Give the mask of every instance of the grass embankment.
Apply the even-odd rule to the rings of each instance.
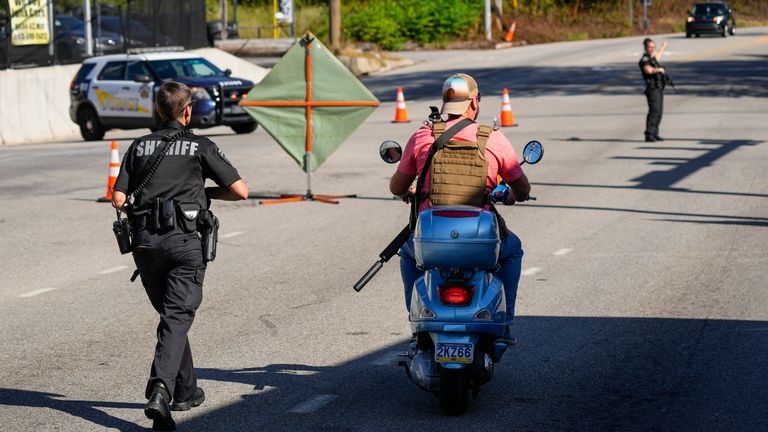
[[[412,47],[440,48],[484,39],[482,0],[342,0],[342,26],[345,40],[350,43],[373,43],[388,50]],[[642,8],[637,0],[517,0],[517,8],[512,8],[513,0],[504,0],[504,25],[514,20],[518,23],[514,40],[534,43],[642,35]],[[238,15],[241,38],[272,37],[272,0],[241,0]],[[649,7],[650,33],[684,32],[686,13],[695,1],[689,0],[658,0]],[[326,43],[328,35],[328,2],[324,0],[296,0],[296,34],[300,35],[309,29]],[[731,0],[738,27],[768,25],[768,0]],[[220,17],[218,0],[206,0],[209,21]],[[498,19],[494,19],[494,39],[500,40],[506,30]],[[629,22],[629,1],[634,8],[633,23]],[[233,12],[230,6],[229,13],[231,21]]]

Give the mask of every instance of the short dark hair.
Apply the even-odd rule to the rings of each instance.
[[[164,120],[172,120],[178,118],[187,106],[192,103],[191,90],[187,86],[181,83],[171,81],[162,84],[158,91],[156,99],[156,109],[160,117]]]
[[[644,49],[645,48],[649,45],[647,44],[655,42],[650,38],[645,38],[643,42]]]

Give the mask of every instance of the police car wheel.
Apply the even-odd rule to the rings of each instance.
[[[233,125],[230,126],[235,133],[240,134],[245,134],[250,133],[257,129],[258,125],[258,123],[254,122],[252,123],[248,123]]]
[[[101,123],[95,110],[89,107],[86,107],[81,110],[78,115],[78,124],[83,138],[87,141],[101,140],[104,136],[105,130]]]

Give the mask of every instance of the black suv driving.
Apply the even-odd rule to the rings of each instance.
[[[697,37],[701,34],[711,33],[712,34],[718,34],[725,38],[729,34],[734,36],[736,25],[732,10],[727,2],[710,2],[706,3],[698,3],[690,10],[686,25],[686,37],[690,38],[693,34]]]

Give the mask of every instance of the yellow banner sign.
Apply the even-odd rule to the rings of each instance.
[[[44,45],[49,43],[50,39],[50,33],[47,0],[9,0],[11,16],[12,45],[16,46],[31,45]]]

